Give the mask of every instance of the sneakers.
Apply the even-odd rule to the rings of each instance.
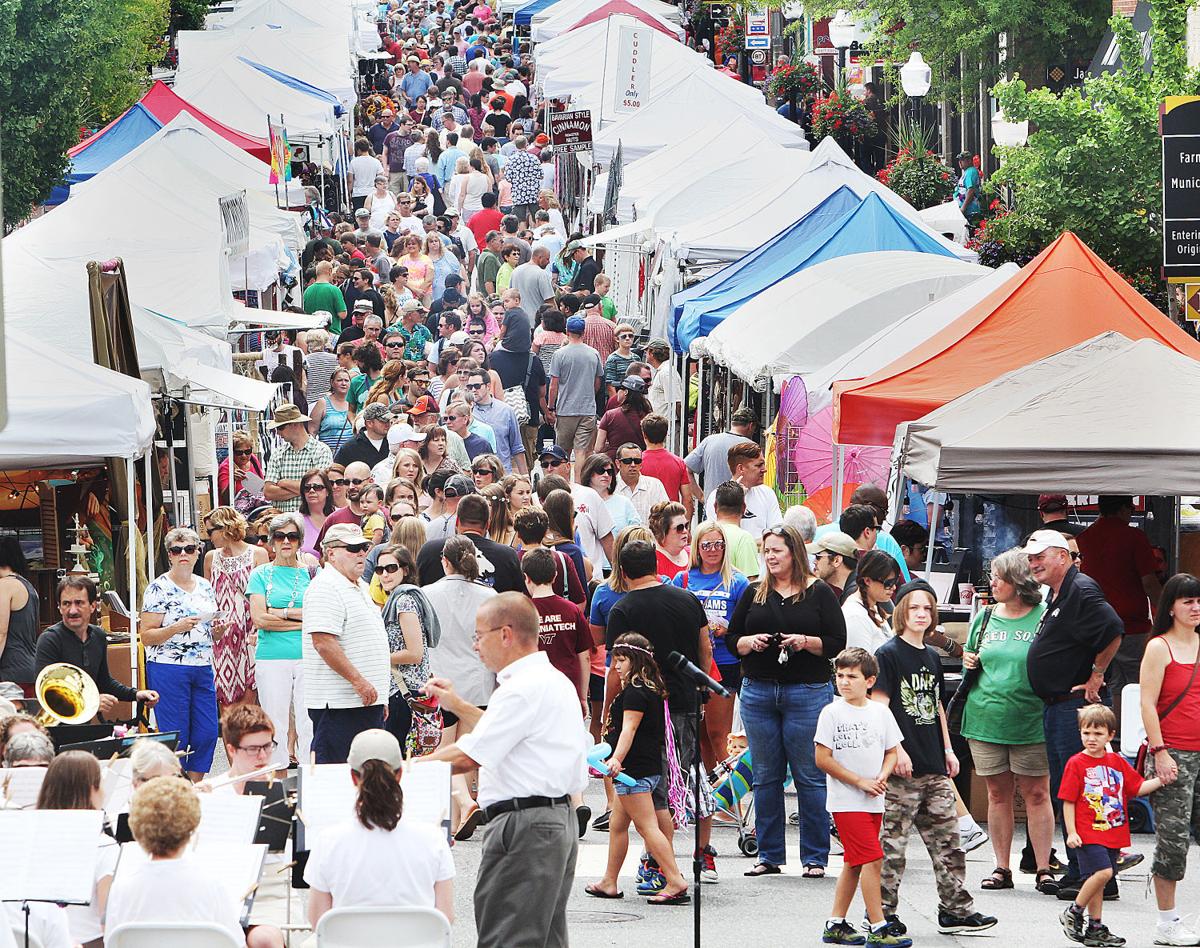
[[[907,927],[899,918],[897,914],[885,914],[884,919],[887,924],[881,931],[892,936],[899,937],[903,936],[907,934]],[[870,933],[871,929],[870,923],[868,918],[864,916],[862,926],[864,932]]]
[[[702,883],[711,884],[717,884],[719,879],[715,864],[715,859],[716,851],[710,844],[702,849],[700,855],[703,861],[700,873],[700,878]]]
[[[985,844],[989,839],[988,834],[980,827],[977,826],[965,832],[960,831],[960,847],[964,853],[970,852]]]
[[[1154,944],[1158,945],[1179,946],[1193,946],[1200,945],[1200,935],[1188,928],[1181,918],[1168,923],[1159,922],[1156,927],[1156,935]]]
[[[1136,866],[1144,861],[1144,854],[1131,850],[1126,850],[1121,852],[1116,861],[1115,870],[1118,874]]]
[[[611,815],[611,811],[606,811],[591,822],[592,829],[601,832],[608,832]]]
[[[1075,879],[1061,884],[1056,896],[1060,900],[1073,902],[1078,895],[1081,884],[1081,880]],[[1104,901],[1114,901],[1119,900],[1119,890],[1115,876],[1106,883],[1103,897]]]
[[[938,915],[938,931],[943,934],[957,934],[983,931],[995,926],[998,920],[994,917],[975,912],[965,916],[958,916],[940,909]]]
[[[887,927],[881,930],[868,932],[866,939],[866,944],[875,948],[911,948],[913,942],[911,938],[890,933]]]
[[[845,920],[831,924],[827,922],[822,937],[822,942],[831,944],[859,946],[866,945],[867,937],[857,931]]]
[[[659,869],[658,865],[648,855],[642,857],[636,877],[638,895],[654,895],[666,888],[666,879]]]
[[[1019,867],[1021,873],[1028,874],[1035,874],[1037,869],[1036,859],[1031,848],[1027,846],[1023,851]],[[1057,874],[1063,872],[1066,868],[1059,860],[1054,849],[1050,852],[1049,867],[1052,872]]]
[[[1082,943],[1085,930],[1085,921],[1083,913],[1076,910],[1074,904],[1064,909],[1059,916],[1062,929],[1067,938],[1078,943]]]
[[[576,814],[578,826],[578,836],[581,840],[586,833],[592,810],[585,804],[576,808]]]
[[[1127,941],[1122,937],[1112,934],[1104,924],[1091,921],[1082,939],[1082,944],[1088,948],[1123,948]]]

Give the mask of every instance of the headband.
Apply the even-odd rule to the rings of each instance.
[[[649,650],[633,644],[625,643],[620,643],[613,646],[614,650],[621,649],[625,649],[640,652],[648,656],[653,657],[653,652]]]

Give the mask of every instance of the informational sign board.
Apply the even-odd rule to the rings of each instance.
[[[248,205],[245,191],[243,190],[218,198],[219,205],[225,236],[225,244],[230,256],[234,257],[248,254],[250,230]]]
[[[566,154],[592,150],[592,125],[591,110],[579,110],[551,113],[549,121],[551,144],[556,154]]]
[[[622,26],[616,28],[614,67],[615,71],[614,93],[610,106],[614,114],[626,114],[638,111],[646,103],[649,89],[652,46],[651,28],[646,26]]]
[[[1163,274],[1168,281],[1177,283],[1200,282],[1200,96],[1172,96],[1166,98],[1161,107],[1163,206]]]
[[[771,44],[769,17],[767,13],[748,13],[746,17],[745,42],[745,49],[769,49]]]

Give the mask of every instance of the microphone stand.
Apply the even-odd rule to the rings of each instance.
[[[694,819],[693,889],[694,893],[693,902],[694,948],[701,948],[701,893],[702,889],[701,870],[703,859],[700,843],[701,780],[703,773],[703,765],[700,750],[700,739],[702,724],[702,711],[706,690],[704,686],[697,684],[696,691],[695,718],[696,740],[694,759],[693,813]]]

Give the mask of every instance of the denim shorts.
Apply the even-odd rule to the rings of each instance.
[[[631,786],[618,780],[613,780],[613,786],[617,795],[621,796],[648,793],[652,793],[662,779],[661,774],[655,774],[650,776],[636,779],[635,784]]]

